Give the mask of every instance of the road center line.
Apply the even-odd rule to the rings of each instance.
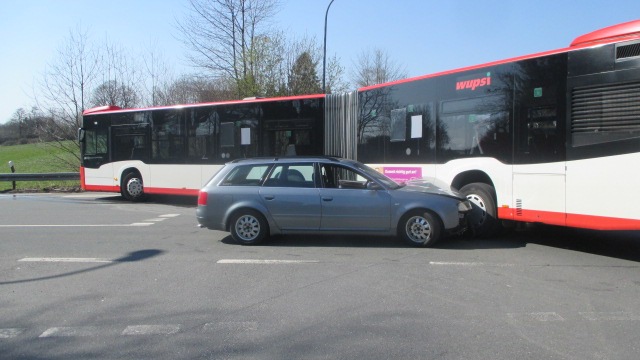
[[[246,259],[222,259],[215,262],[218,264],[297,264],[316,263],[320,262],[316,260],[268,260]]]

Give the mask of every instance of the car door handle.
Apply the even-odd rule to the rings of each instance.
[[[322,200],[325,201],[332,201],[333,199],[333,197],[322,197]]]
[[[275,198],[275,196],[271,195],[268,195],[264,196],[264,199],[267,200],[274,200]]]

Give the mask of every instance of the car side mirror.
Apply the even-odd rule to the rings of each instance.
[[[383,188],[377,183],[372,181],[368,181],[366,185],[366,188],[369,190],[382,190]]]

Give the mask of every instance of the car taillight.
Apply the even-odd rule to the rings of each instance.
[[[208,197],[208,193],[204,191],[199,191],[198,196],[198,200],[197,204],[200,206],[201,205],[206,206],[207,204]]]

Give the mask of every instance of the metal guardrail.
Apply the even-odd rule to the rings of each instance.
[[[77,172],[57,172],[55,173],[0,173],[0,181],[37,181],[60,180],[79,180],[81,175]]]

